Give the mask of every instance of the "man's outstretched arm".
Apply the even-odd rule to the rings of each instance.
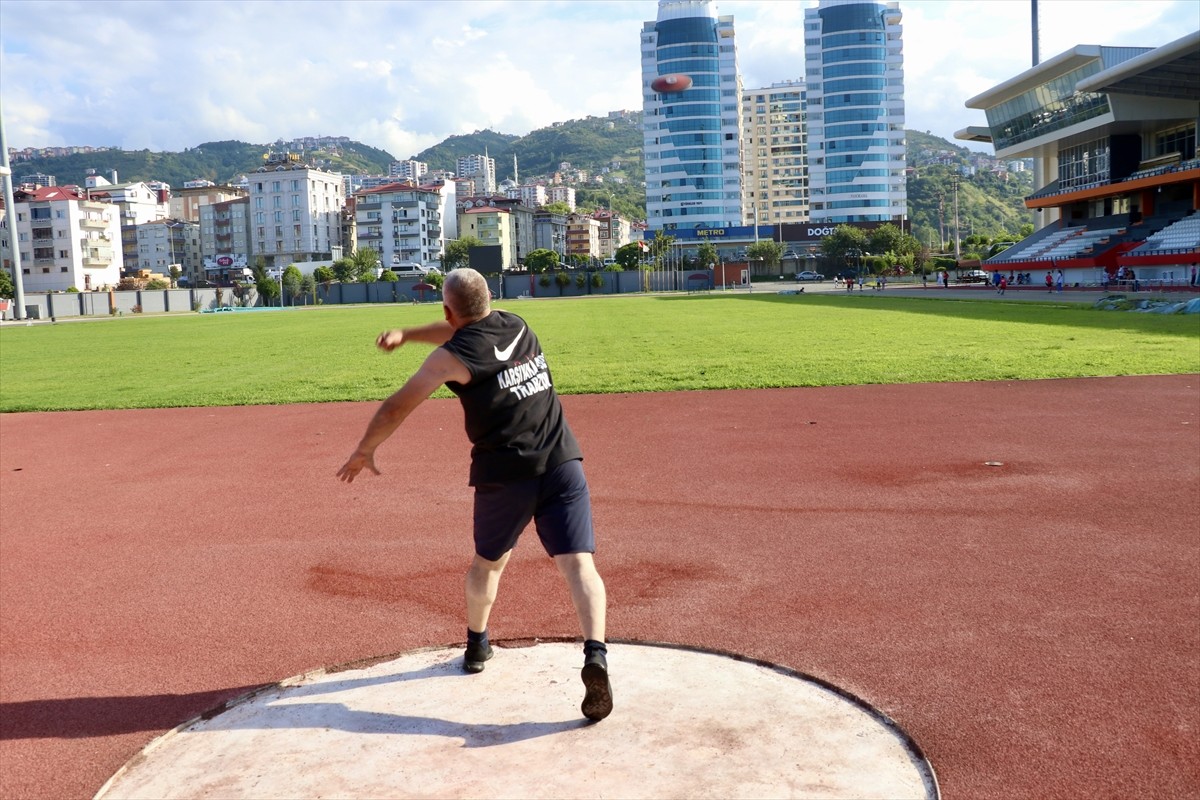
[[[439,321],[424,325],[402,329],[394,329],[386,331],[380,334],[376,341],[377,346],[384,351],[389,352],[409,342],[421,342],[438,346],[446,343],[453,335],[454,329],[447,321]]]
[[[470,373],[461,361],[444,349],[439,348],[431,353],[422,365],[399,390],[384,401],[370,422],[356,450],[336,474],[339,479],[349,484],[365,468],[377,475],[381,474],[373,461],[376,448],[389,438],[410,414],[442,384],[448,382],[468,383],[470,379]]]

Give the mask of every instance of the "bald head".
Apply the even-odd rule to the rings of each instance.
[[[476,270],[469,268],[452,269],[447,275],[443,285],[445,302],[457,316],[468,322],[481,319],[490,313],[490,291],[485,278]]]

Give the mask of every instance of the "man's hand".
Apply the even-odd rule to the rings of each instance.
[[[404,344],[405,340],[404,332],[402,330],[394,329],[383,332],[379,335],[376,342],[378,348],[386,352],[390,352]]]
[[[343,466],[337,471],[337,477],[344,482],[351,483],[365,467],[376,475],[382,474],[375,465],[373,458],[373,453],[366,453],[356,450]]]

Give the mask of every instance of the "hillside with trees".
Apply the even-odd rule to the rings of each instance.
[[[640,112],[628,112],[612,116],[592,117],[555,124],[519,137],[487,130],[453,136],[412,156],[435,169],[455,169],[457,157],[486,152],[496,160],[498,182],[512,177],[515,154],[521,181],[551,175],[563,161],[588,172],[590,181],[575,184],[577,207],[588,211],[611,207],[629,219],[645,219],[644,169]],[[1014,233],[1034,220],[1022,200],[1033,191],[1031,172],[994,173],[988,168],[995,160],[930,134],[907,130],[909,176],[908,181],[909,220],[913,236],[930,250],[951,249],[954,236],[954,195],[957,182],[960,240],[975,234],[995,238]],[[207,142],[179,153],[111,150],[13,163],[14,177],[40,172],[55,176],[59,184],[82,184],[89,168],[108,178],[115,169],[121,182],[162,180],[179,189],[188,180],[205,179],[222,184],[259,167],[266,153],[283,149],[280,142],[270,145],[231,141]],[[304,158],[330,170],[353,174],[385,174],[394,155],[358,142],[342,142],[333,147],[304,150]],[[975,166],[975,175],[961,175],[961,171]]]

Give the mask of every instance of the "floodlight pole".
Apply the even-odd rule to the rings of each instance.
[[[3,194],[5,206],[5,224],[7,228],[12,256],[12,276],[14,287],[14,319],[18,320],[25,319],[24,292],[21,263],[21,256],[15,224],[16,218],[12,185],[12,171],[10,165],[3,121],[3,111],[0,107],[0,175],[3,181]]]

